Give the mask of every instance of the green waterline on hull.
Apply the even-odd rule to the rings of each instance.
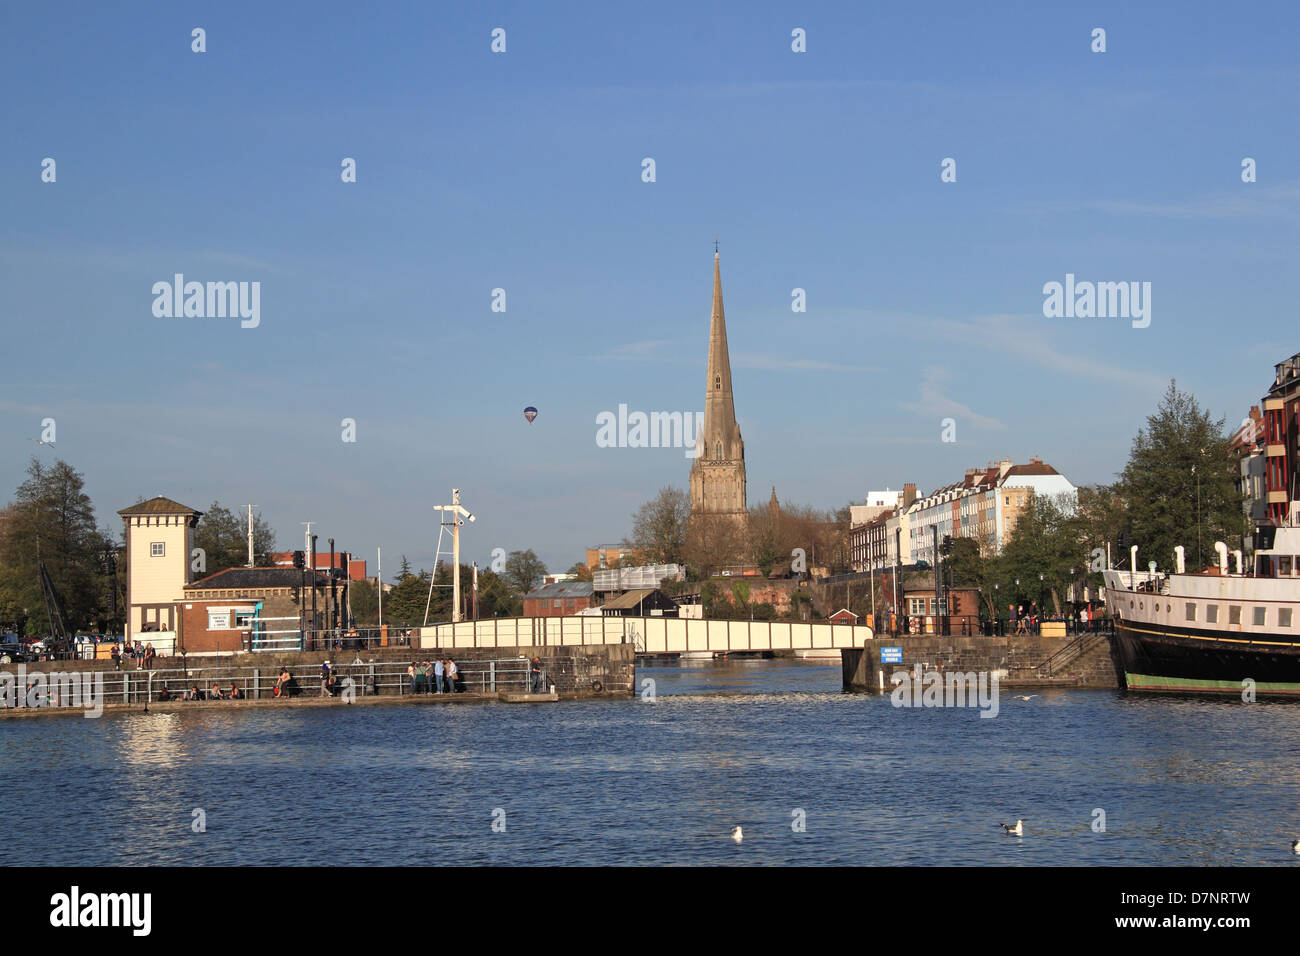
[[[1162,690],[1171,689],[1232,694],[1240,694],[1244,689],[1242,681],[1163,677],[1126,673],[1126,680],[1129,690]],[[1300,695],[1300,683],[1274,682],[1255,682],[1255,692],[1262,694],[1274,693],[1279,694]]]

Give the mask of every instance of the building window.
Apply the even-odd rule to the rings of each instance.
[[[1207,606],[1207,615],[1206,619],[1207,623],[1218,623],[1219,615],[1219,606],[1216,604],[1211,604]]]
[[[1190,622],[1196,621],[1196,605],[1192,602],[1188,602],[1185,606],[1186,615],[1185,619]]]
[[[1264,627],[1266,623],[1266,607],[1255,607],[1253,610],[1253,622],[1255,627]]]
[[[561,599],[552,599],[552,608],[557,609],[561,607],[562,603]]]
[[[165,542],[152,542],[150,546],[151,548],[151,557],[163,557],[165,554]]]
[[[1241,606],[1229,606],[1229,625],[1240,625],[1241,621]]]

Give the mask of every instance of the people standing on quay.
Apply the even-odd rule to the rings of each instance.
[[[458,675],[458,669],[453,659],[447,659],[445,663],[445,670],[448,687],[450,693],[456,693],[456,682]]]
[[[431,694],[435,693],[435,668],[431,661],[425,660],[423,667],[423,685],[427,694]]]
[[[320,685],[320,696],[325,697],[329,696],[328,686],[330,675],[330,661],[326,659],[321,666]]]
[[[111,657],[116,670],[121,670],[121,663],[122,653],[121,648],[115,641],[111,650]]]
[[[543,672],[540,660],[536,655],[531,660],[530,670],[531,680],[531,689],[533,693],[541,693],[543,684]]]
[[[442,659],[438,659],[434,664],[434,676],[436,680],[437,693],[443,693],[444,673],[444,665]]]
[[[413,661],[408,667],[407,672],[410,688],[410,692],[413,696],[416,692],[417,681],[416,678],[416,665]]]

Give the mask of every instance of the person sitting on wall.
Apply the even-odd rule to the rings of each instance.
[[[226,696],[230,700],[238,700],[243,699],[243,694],[239,687],[232,681]]]
[[[208,700],[221,700],[225,699],[225,695],[217,683],[214,683],[208,695]]]
[[[169,701],[172,699],[172,695],[166,683],[165,682],[158,695],[158,701]]]
[[[188,700],[195,701],[199,701],[204,699],[203,694],[198,685],[194,684],[187,698]]]

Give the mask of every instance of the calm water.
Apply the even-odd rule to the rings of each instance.
[[[0,748],[8,810],[72,824],[48,829],[40,840],[0,841],[2,864],[715,864],[1298,864],[1288,845],[1300,835],[1300,706],[1125,697],[1105,691],[1049,691],[1026,703],[1003,696],[1000,717],[981,720],[976,709],[893,709],[886,698],[840,694],[838,668],[771,661],[639,669],[657,682],[658,700],[571,702],[547,705],[393,706],[0,721]],[[994,824],[1024,817],[1026,837],[1006,837]],[[1089,829],[1096,806],[1107,812],[1108,833]],[[191,832],[193,809],[206,811],[206,833]],[[493,809],[505,810],[506,833],[492,832]],[[807,832],[791,831],[794,809],[806,812]],[[728,838],[737,823],[747,836],[739,846]]]

